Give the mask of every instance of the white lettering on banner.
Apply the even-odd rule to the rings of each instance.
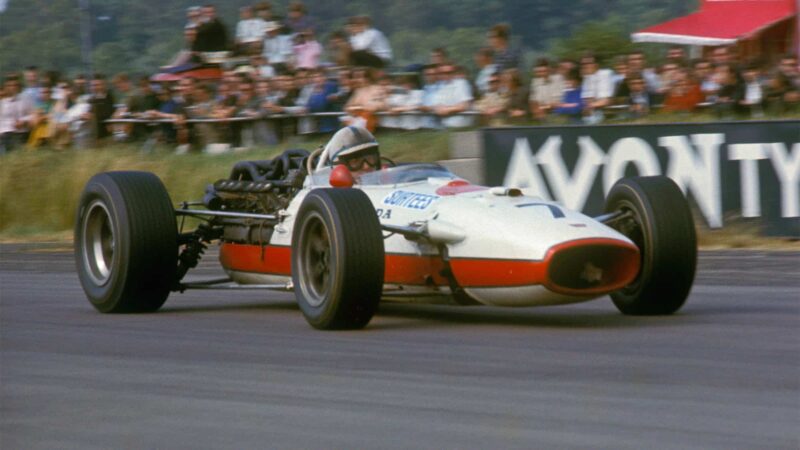
[[[724,142],[724,134],[698,134],[692,135],[692,142],[698,150],[698,155],[694,151],[686,136],[665,136],[658,139],[659,144],[667,149],[670,155],[667,175],[674,180],[685,194],[691,191],[700,209],[706,218],[710,226],[716,228],[722,226],[722,206],[720,188],[719,148]]]
[[[771,143],[771,157],[772,163],[781,185],[781,191],[782,217],[796,217],[800,216],[800,199],[798,195],[798,185],[800,182],[800,143],[793,144],[791,155],[788,155],[786,147],[784,143]]]
[[[603,189],[606,196],[613,186],[615,182],[624,176],[626,168],[631,162],[635,165],[640,176],[652,176],[661,174],[661,168],[656,155],[648,143],[640,138],[629,137],[620,139],[613,144],[610,148],[606,160],[606,165],[603,174]]]
[[[766,144],[730,144],[728,155],[729,160],[736,160],[740,161],[740,180],[742,211],[742,217],[761,217],[760,196],[760,189],[758,167],[758,160],[767,159]]]
[[[544,169],[555,199],[568,208],[576,210],[582,209],[591,189],[599,167],[603,165],[605,160],[605,154],[590,137],[583,136],[578,139],[580,153],[572,177],[569,173],[560,151],[560,137],[557,145],[546,145],[537,153],[537,159]]]
[[[627,165],[634,164],[640,176],[660,175],[661,167],[655,151],[644,139],[633,137],[621,138],[612,144],[607,154],[588,136],[578,137],[579,157],[572,174],[568,170],[561,154],[562,137],[551,135],[534,155],[527,138],[517,138],[504,178],[504,186],[526,188],[542,198],[548,199],[548,185],[551,189],[555,200],[574,210],[582,210],[596,178],[599,166],[603,166],[603,190],[606,195],[615,182],[624,176]],[[710,133],[687,136],[666,136],[658,138],[658,144],[666,149],[669,155],[666,175],[673,179],[685,194],[691,192],[701,212],[710,226],[715,228],[722,227],[722,204],[720,170],[720,150],[726,140],[723,133]],[[794,143],[790,152],[784,143],[748,143],[728,145],[728,160],[740,161],[742,217],[759,217],[761,213],[760,184],[757,160],[770,158],[781,188],[781,216],[787,218],[800,216],[800,143]],[[546,183],[538,165],[541,165],[549,184]]]
[[[522,188],[528,188],[533,191],[533,195],[539,196],[544,199],[550,199],[549,194],[537,165],[537,161],[530,148],[529,141],[525,138],[517,138],[514,147],[505,175],[503,185],[506,186]],[[557,136],[548,137],[548,139],[542,147],[553,146],[560,148],[561,142],[561,138]]]

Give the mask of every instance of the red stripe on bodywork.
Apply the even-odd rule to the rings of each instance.
[[[223,267],[227,269],[246,272],[271,274],[291,276],[291,248],[288,246],[281,246],[267,245],[263,246],[231,243],[222,243],[220,250],[220,261]]]
[[[464,287],[517,286],[544,284],[546,279],[547,269],[547,263],[542,261],[499,259],[455,258],[449,261],[457,282]]]
[[[630,283],[639,272],[639,249],[633,245],[618,240],[598,238],[564,242],[549,249],[544,260],[524,260],[477,258],[452,258],[450,264],[455,277],[461,287],[504,287],[542,285],[553,291],[569,295],[592,295],[615,291]],[[618,252],[610,270],[608,279],[598,286],[588,289],[574,289],[556,284],[551,278],[551,265],[554,257],[561,252],[597,246]],[[226,269],[248,272],[291,276],[291,248],[287,246],[263,246],[228,243],[222,243],[219,260]],[[445,268],[443,260],[437,255],[385,254],[385,283],[390,284],[448,286],[447,280],[442,274]]]
[[[439,188],[434,192],[438,195],[443,196],[448,196],[465,193],[479,191],[489,189],[486,187],[477,185],[473,185],[464,180],[454,180]]]
[[[445,267],[442,258],[437,255],[411,255],[387,254],[385,257],[385,283],[393,284],[412,285],[422,285],[433,284],[439,286],[447,286],[448,282],[441,274]]]

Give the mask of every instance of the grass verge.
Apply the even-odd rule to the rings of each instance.
[[[69,239],[79,196],[87,180],[97,172],[119,170],[137,170],[153,172],[163,180],[174,202],[202,199],[206,185],[229,175],[232,166],[236,161],[268,159],[288,148],[304,148],[310,150],[326,142],[327,136],[297,138],[279,146],[218,155],[193,154],[175,155],[170,147],[157,148],[152,152],[144,153],[135,145],[116,145],[84,150],[56,151],[49,149],[30,151],[17,151],[0,157],[0,241],[33,241]],[[433,161],[447,158],[449,133],[425,131],[405,133],[401,132],[378,134],[382,153],[391,158],[403,161]]]

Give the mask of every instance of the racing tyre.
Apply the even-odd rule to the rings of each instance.
[[[313,189],[305,198],[299,210],[292,239],[292,277],[297,301],[306,319],[313,327],[324,330],[337,329],[356,329],[365,327],[376,311],[382,293],[384,273],[384,251],[382,231],[372,203],[365,193],[357,189]]]
[[[176,278],[178,246],[176,218],[170,198],[162,182],[154,174],[143,172],[108,172],[97,174],[89,180],[80,198],[74,235],[76,264],[81,284],[89,300],[96,309],[105,313],[155,312],[163,305]]]
[[[663,315],[675,313],[685,302],[694,280],[697,255],[697,247],[694,223],[688,203],[677,185],[666,176],[623,178],[612,187],[606,202],[605,212],[621,211],[627,214],[620,219],[609,224],[635,242],[640,250],[641,258],[640,272],[632,283],[611,295],[613,302],[622,313],[632,315]]]

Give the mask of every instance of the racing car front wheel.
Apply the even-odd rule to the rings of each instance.
[[[620,212],[625,213],[610,225],[632,240],[640,248],[641,260],[640,271],[636,279],[628,286],[611,294],[613,302],[622,313],[632,315],[661,315],[672,314],[684,304],[694,280],[697,255],[697,244],[693,218],[686,199],[674,181],[664,176],[622,178],[610,190],[606,203],[605,212]]]
[[[87,182],[79,202],[75,230],[75,259],[81,284],[92,305],[98,310],[105,313],[150,312],[159,309],[166,300],[176,276],[178,248],[176,218],[170,198],[162,182],[154,174],[143,172],[108,172],[95,175]]]
[[[383,239],[379,221],[371,202],[365,193],[357,189],[314,189],[306,196],[299,210],[292,239],[292,275],[296,298],[308,323],[317,329],[356,329],[365,327],[376,311],[382,292],[384,273],[384,254]]]

